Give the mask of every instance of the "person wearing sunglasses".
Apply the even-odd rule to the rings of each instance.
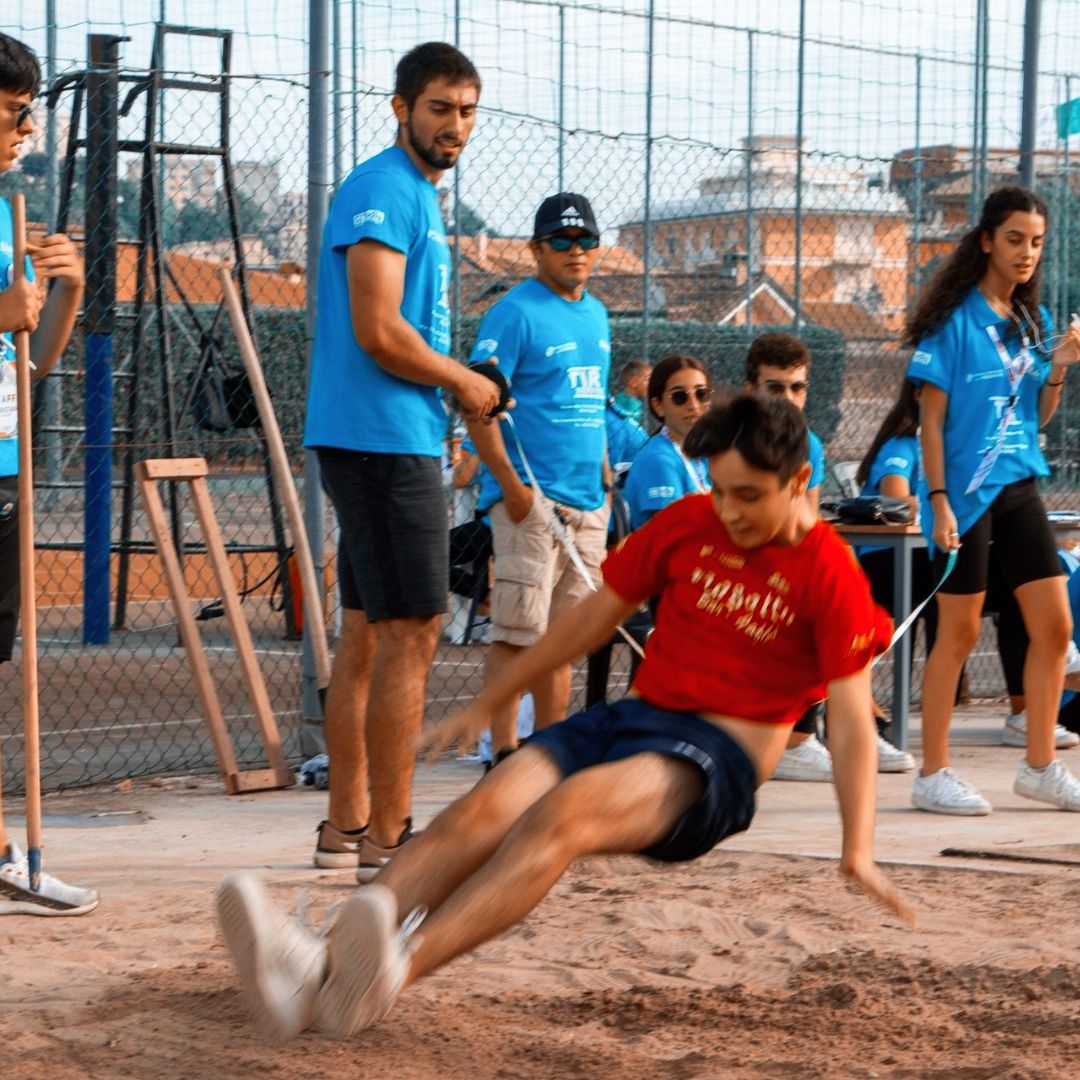
[[[471,357],[473,363],[496,360],[516,403],[507,420],[497,424],[468,419],[469,435],[485,467],[476,510],[489,513],[494,543],[494,581],[491,594],[491,642],[484,675],[490,683],[521,650],[535,643],[546,630],[549,621],[591,592],[556,533],[566,529],[587,572],[596,580],[606,547],[610,477],[606,455],[605,411],[610,370],[610,333],[607,309],[585,288],[599,258],[600,233],[589,199],[578,193],[562,192],[545,199],[536,212],[530,248],[536,273],[503,296],[483,318]],[[541,730],[565,717],[570,695],[571,664],[548,673],[533,689],[536,729]],[[517,695],[496,713],[492,727],[492,750],[496,763],[516,748]]]
[[[18,528],[19,419],[17,405],[17,378],[14,333],[30,332],[31,378],[43,378],[60,359],[74,326],[84,286],[83,262],[69,238],[57,233],[29,244],[25,276],[14,281],[14,233],[11,206],[0,197],[0,665],[11,660],[20,606],[20,560]],[[96,890],[68,885],[49,874],[42,874],[38,889],[31,889],[27,856],[8,837],[0,811],[0,915],[74,916],[89,912],[99,904]],[[0,32],[0,174],[10,171],[17,161],[22,143],[34,130],[31,105],[40,88],[41,72],[37,57],[26,45]],[[55,282],[46,300],[42,286],[47,281]]]
[[[673,354],[661,360],[652,371],[648,384],[647,399],[649,410],[661,426],[637,456],[626,477],[623,493],[629,507],[631,527],[637,530],[662,508],[687,495],[709,490],[703,461],[687,458],[682,449],[685,436],[696,421],[709,407],[712,392],[709,373],[701,361],[687,354]]]
[[[977,225],[965,234],[924,291],[905,328],[904,342],[914,349],[906,376],[922,388],[920,437],[925,481],[920,494],[922,528],[929,542],[936,576],[942,577],[950,551],[958,551],[955,565],[937,595],[940,628],[923,673],[923,762],[912,792],[912,805],[931,813],[978,816],[992,812],[989,801],[950,766],[949,731],[958,675],[977,640],[992,559],[1016,601],[1030,642],[1022,672],[1027,717],[1017,718],[1009,734],[1027,747],[1013,786],[1014,794],[1068,811],[1080,811],[1080,781],[1055,754],[1057,711],[1072,623],[1065,581],[1037,481],[1051,472],[1038,443],[1039,432],[1058,408],[1068,370],[1080,361],[1080,329],[1071,327],[1055,337],[1050,313],[1040,305],[1041,261],[1049,224],[1048,207],[1040,196],[1022,187],[1000,188],[985,199]]]

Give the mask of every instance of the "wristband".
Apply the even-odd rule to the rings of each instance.
[[[1055,382],[1047,381],[1045,385],[1052,387],[1058,387],[1064,385],[1065,380],[1064,377],[1061,381]]]
[[[937,488],[929,491],[928,498],[932,500],[934,496],[940,494],[947,495],[947,490],[943,488]]]

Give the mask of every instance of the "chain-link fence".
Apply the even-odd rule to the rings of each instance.
[[[747,341],[766,328],[796,329],[814,356],[808,416],[834,463],[861,458],[895,395],[908,355],[898,342],[905,312],[993,186],[1015,178],[1020,161],[1025,2],[1010,0],[957,4],[927,0],[766,0],[716,12],[678,0],[598,4],[548,0],[415,0],[313,0],[318,8],[286,10],[259,0],[21,0],[9,13],[7,30],[31,44],[46,65],[50,92],[35,110],[36,132],[18,167],[0,178],[0,194],[24,191],[33,223],[64,226],[85,248],[90,278],[79,330],[56,371],[37,384],[35,423],[40,657],[45,785],[56,787],[148,772],[211,767],[212,751],[130,466],[146,456],[206,456],[225,542],[290,758],[300,755],[304,718],[318,720],[305,689],[296,580],[280,503],[259,430],[244,411],[242,370],[215,276],[220,263],[234,267],[299,484],[312,475],[300,449],[309,327],[308,238],[321,227],[325,197],[353,165],[389,145],[396,134],[389,102],[395,61],[419,40],[451,40],[471,56],[484,77],[481,120],[459,166],[441,185],[456,271],[451,291],[456,354],[463,355],[492,300],[532,272],[527,237],[536,205],[556,189],[585,192],[603,229],[604,253],[591,287],[613,315],[613,366],[678,350],[701,355],[719,379],[738,382]],[[1080,302],[1080,243],[1072,242],[1080,185],[1057,109],[1080,95],[1072,67],[1080,40],[1080,9],[1070,0],[1047,0],[1042,6],[1034,180],[1052,206],[1043,298],[1060,324]],[[164,484],[168,522],[183,539],[186,579],[242,765],[263,754],[186,492]],[[429,684],[429,715],[438,716],[480,687],[483,663],[483,561],[457,550],[458,593]],[[1071,396],[1047,431],[1053,502],[1074,506],[1080,402]],[[5,787],[21,787],[19,663],[0,669]],[[977,690],[1000,692],[1000,666],[988,647],[969,668]],[[336,626],[332,515],[323,522],[329,627]],[[453,489],[447,468],[447,501],[456,525],[468,522],[467,489]],[[326,101],[327,147],[308,145],[309,122]]]

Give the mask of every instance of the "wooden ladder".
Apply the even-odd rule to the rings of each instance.
[[[227,794],[289,787],[295,783],[295,776],[285,761],[278,729],[233,577],[219,526],[207,486],[208,465],[204,458],[145,459],[135,465],[135,473],[158,554],[161,560],[184,647],[194,677]],[[190,598],[158,487],[161,480],[188,482],[210,561],[230,627],[245,684],[258,722],[269,768],[240,771],[190,604]]]

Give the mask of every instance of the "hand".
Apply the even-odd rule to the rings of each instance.
[[[1074,316],[1068,328],[1053,351],[1052,360],[1055,365],[1063,367],[1068,367],[1080,362],[1080,321]]]
[[[42,292],[36,283],[22,278],[0,292],[0,332],[34,332],[38,325],[43,299]]]
[[[935,546],[945,552],[959,549],[961,545],[957,527],[957,522],[946,497],[940,499],[933,505],[934,521],[934,526],[932,534],[932,541]]]
[[[28,243],[27,249],[34,267],[36,277],[42,281],[55,280],[71,288],[82,290],[85,283],[84,264],[73,242],[65,234],[52,234],[37,241]]]
[[[533,506],[535,499],[535,494],[530,486],[518,483],[503,495],[504,506],[508,516],[514,525],[519,525],[527,517]]]
[[[896,888],[891,885],[871,858],[846,859],[842,857],[840,869],[843,876],[857,885],[869,896],[884,907],[900,917],[907,925],[914,927],[916,923],[916,909]]]
[[[440,722],[426,724],[420,733],[418,745],[419,750],[427,749],[425,759],[428,764],[434,764],[438,759],[440,753],[456,741],[463,746],[475,743],[483,731],[491,726],[491,711],[475,702]]]
[[[481,420],[489,422],[495,419],[495,413],[500,401],[500,389],[493,381],[462,366],[457,378],[456,384],[452,389],[463,414],[467,420]],[[498,364],[497,357],[491,357],[485,363]]]

